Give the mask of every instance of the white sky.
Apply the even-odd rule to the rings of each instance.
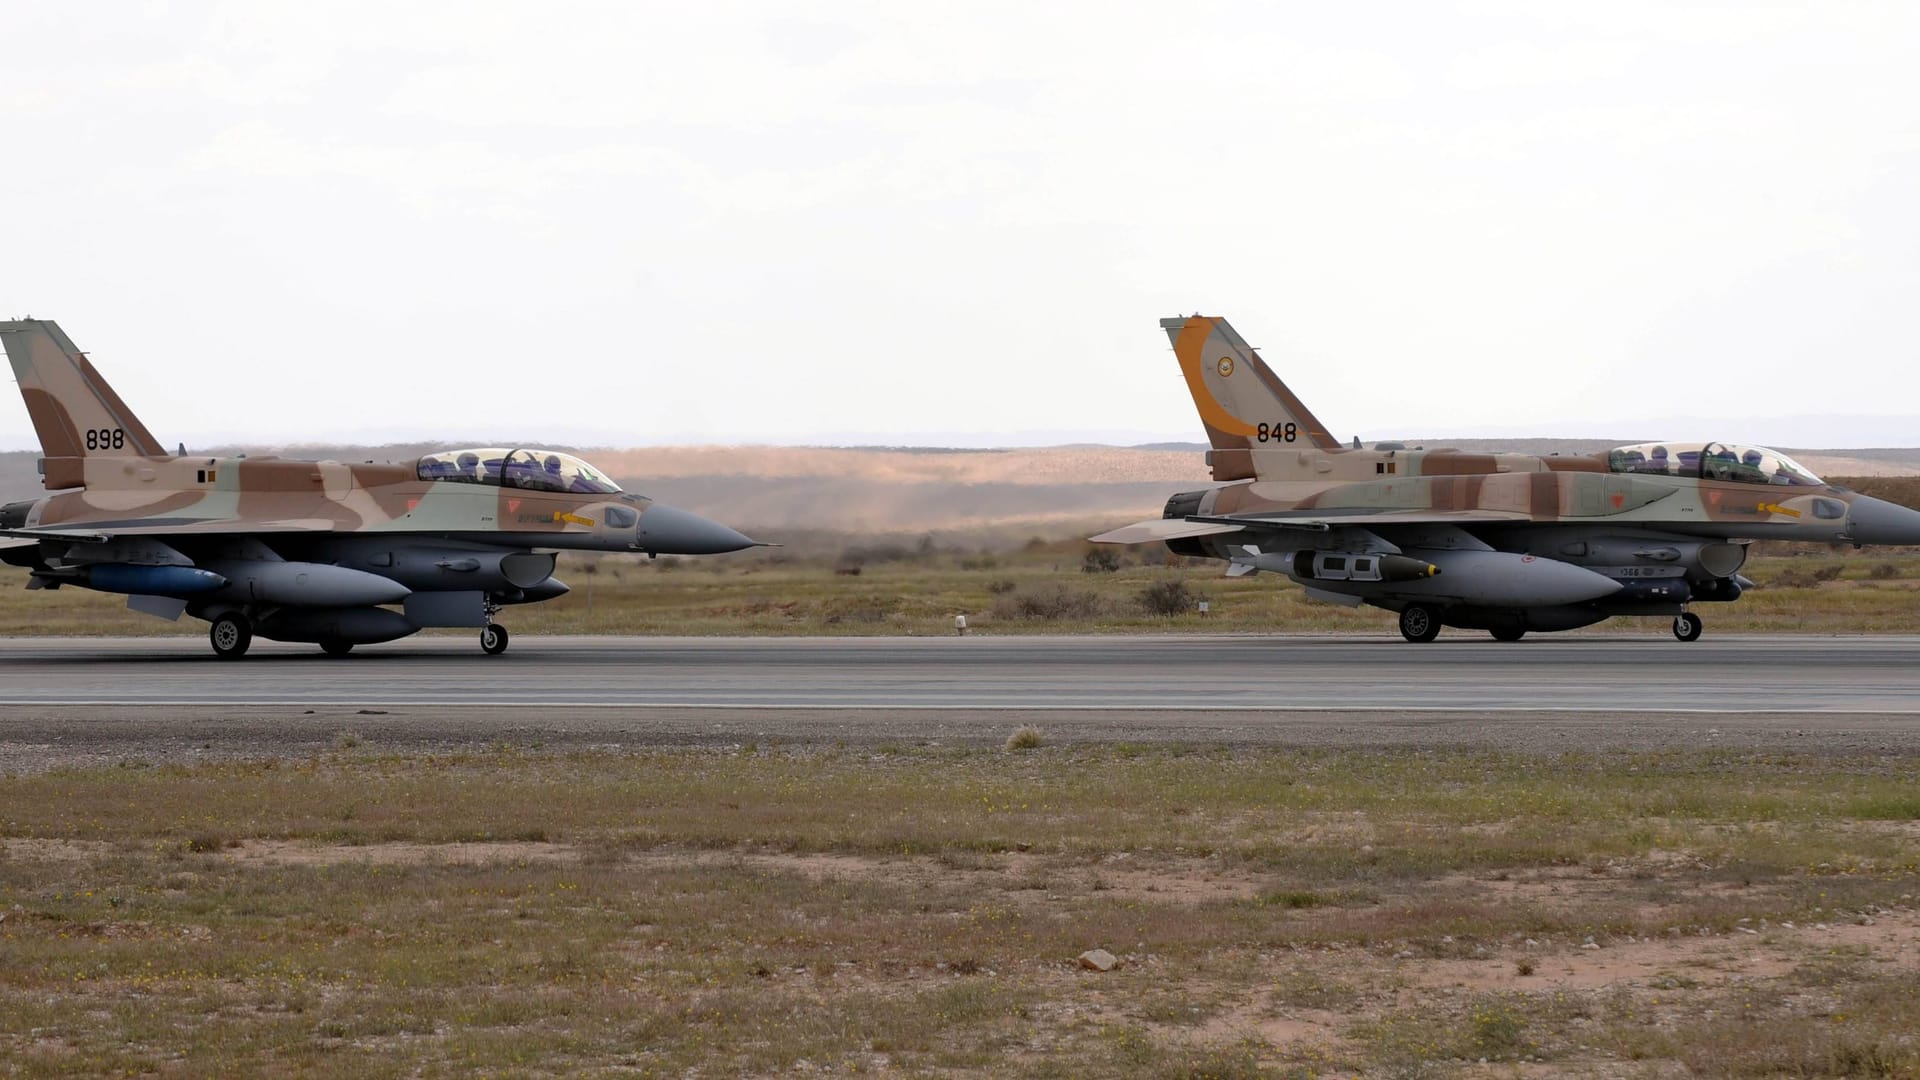
[[[13,150],[0,173],[0,315],[57,318],[164,442],[513,438],[575,445],[692,442],[1019,443],[1202,437],[1157,318],[1196,310],[1228,315],[1337,434],[1689,435],[1803,446],[1920,444],[1920,4],[1198,4],[250,3],[10,4],[1,12],[0,119]],[[35,446],[24,408],[0,405],[0,448]]]

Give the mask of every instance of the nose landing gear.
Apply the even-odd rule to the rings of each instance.
[[[1697,614],[1690,612],[1684,612],[1674,618],[1672,629],[1674,635],[1680,642],[1691,642],[1700,638],[1704,628],[1703,621]]]
[[[490,624],[483,628],[480,636],[481,646],[484,652],[489,655],[498,655],[507,650],[510,636],[505,627],[495,624]]]
[[[480,643],[484,653],[488,655],[498,655],[505,652],[509,644],[510,636],[506,628],[491,621],[501,607],[490,596],[485,603],[484,609],[486,620],[480,635]]]

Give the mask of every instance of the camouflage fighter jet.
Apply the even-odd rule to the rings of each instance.
[[[725,525],[626,492],[584,461],[563,452],[531,448],[485,448],[430,454],[410,465],[169,454],[53,321],[0,321],[0,335],[45,455],[39,464],[48,496],[0,507],[1,560],[31,570],[28,588],[78,587],[128,595],[129,608],[170,620],[185,614],[209,621],[212,650],[223,659],[243,656],[253,637],[318,644],[327,654],[344,655],[355,645],[395,640],[427,627],[479,627],[483,651],[499,655],[509,635],[493,618],[503,606],[552,599],[569,591],[552,573],[560,549],[683,554],[721,553],[757,543]]]
[[[1172,496],[1160,518],[1092,537],[1100,543],[1165,542],[1176,554],[1224,559],[1233,577],[1266,569],[1303,584],[1311,598],[1348,606],[1369,604],[1399,613],[1399,630],[1408,641],[1430,642],[1444,626],[1487,630],[1497,640],[1514,641],[1529,631],[1569,630],[1616,616],[1668,617],[1679,641],[1696,641],[1704,626],[1691,604],[1734,601],[1751,582],[1739,575],[1752,540],[1767,539],[1885,545],[1920,545],[1920,512],[1825,483],[1785,455],[1762,447],[1716,443],[1646,443],[1581,457],[1483,454],[1382,445],[1344,448],[1223,318],[1197,316],[1162,320],[1211,442],[1208,461],[1219,487]]]

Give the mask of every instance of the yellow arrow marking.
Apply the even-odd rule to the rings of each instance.
[[[565,522],[592,528],[596,523],[593,519],[580,516],[564,511],[554,511],[552,519],[556,522]]]
[[[1757,509],[1763,512],[1788,516],[1798,518],[1802,516],[1801,511],[1770,503],[1762,502],[1757,505]]]

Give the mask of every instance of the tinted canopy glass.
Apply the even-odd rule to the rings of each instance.
[[[1689,477],[1759,484],[1802,486],[1822,486],[1824,482],[1785,454],[1763,447],[1716,443],[1699,446],[1664,443],[1643,443],[1613,449],[1607,457],[1612,472]]]
[[[538,490],[590,494],[611,494],[620,492],[619,487],[589,463],[564,452],[526,448],[475,448],[426,455],[419,460],[417,474],[420,479],[475,483]]]

